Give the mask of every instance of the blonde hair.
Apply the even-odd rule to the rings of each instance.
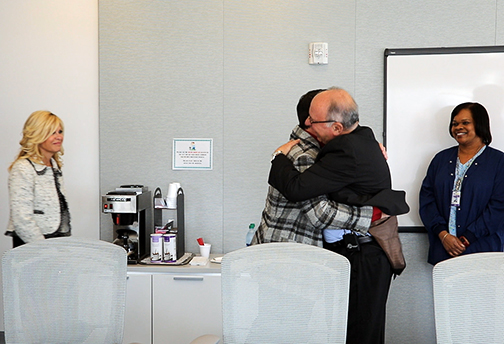
[[[63,131],[64,128],[62,120],[54,114],[48,111],[35,111],[29,116],[24,125],[23,130],[23,137],[19,143],[21,146],[20,151],[17,157],[10,166],[8,170],[10,171],[15,162],[21,159],[30,159],[35,162],[43,164],[43,157],[40,148],[40,144],[44,143],[57,129],[59,125]],[[56,153],[53,157],[60,169],[63,165],[61,157],[64,153],[63,146],[60,151]]]

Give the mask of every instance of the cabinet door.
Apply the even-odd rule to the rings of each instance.
[[[151,338],[151,283],[152,275],[143,273],[128,273],[126,302],[125,323],[123,342],[123,344],[136,343],[148,344],[152,343]]]
[[[212,334],[222,337],[221,285],[221,279],[220,274],[153,274],[153,344],[187,344],[199,336],[206,334]]]

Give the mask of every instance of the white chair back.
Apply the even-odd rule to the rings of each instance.
[[[433,269],[433,282],[436,335],[438,343],[482,343],[486,344],[497,343],[504,343],[504,252],[485,252],[465,255],[440,262]]]
[[[244,248],[226,254],[222,261],[223,342],[235,344],[246,343],[250,344],[279,343],[345,343],[347,319],[350,270],[350,263],[345,257],[319,247],[294,243],[268,243]]]
[[[49,343],[53,344],[64,343],[121,343],[123,338],[127,269],[126,252],[123,248],[103,241],[65,237],[43,240],[21,246],[5,252],[2,262],[5,336],[6,343]]]

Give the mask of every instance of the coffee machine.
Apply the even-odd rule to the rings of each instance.
[[[150,254],[150,234],[153,233],[153,223],[152,194],[148,189],[142,185],[123,185],[113,190],[102,196],[102,212],[105,214],[111,214],[113,225],[113,243],[123,247],[127,252],[128,264],[135,264]]]

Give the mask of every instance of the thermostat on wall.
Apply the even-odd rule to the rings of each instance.
[[[309,64],[328,64],[328,43],[319,42],[317,43],[310,43],[309,46]]]

